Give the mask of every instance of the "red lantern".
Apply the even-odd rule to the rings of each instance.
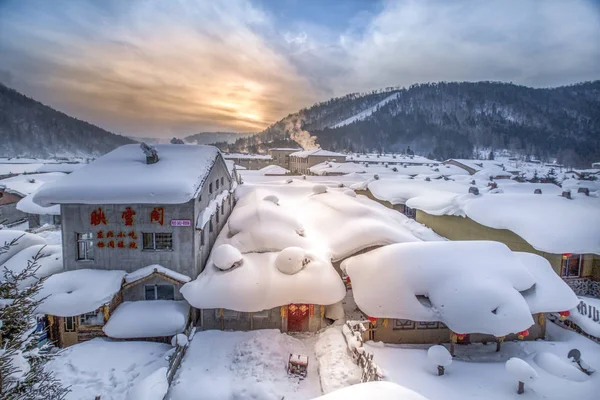
[[[371,323],[375,324],[377,322],[377,318],[368,316],[367,318]]]
[[[346,282],[349,283],[351,283],[351,280],[349,276],[346,277]]]
[[[519,339],[521,340],[528,336],[529,336],[529,331],[528,329],[517,333]]]
[[[566,318],[570,316],[570,312],[568,311],[562,311],[558,313],[560,314],[559,315],[561,320],[565,320]]]
[[[457,340],[464,340],[466,336],[466,334],[462,334],[456,333]]]

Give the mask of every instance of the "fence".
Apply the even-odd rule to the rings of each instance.
[[[187,349],[189,345],[189,341],[193,338],[195,331],[195,327],[191,328],[189,323],[185,332],[184,332],[188,339],[188,342],[183,345],[177,345],[174,353],[170,356],[168,368],[167,373],[167,381],[170,387],[175,374],[179,367]]]
[[[348,346],[348,348],[355,363],[360,366],[362,370],[361,378],[361,382],[377,381],[382,380],[384,376],[381,370],[373,360],[373,354],[366,351],[364,347],[363,334],[367,329],[362,321],[347,321],[342,330]]]

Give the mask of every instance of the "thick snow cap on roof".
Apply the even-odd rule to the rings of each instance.
[[[134,203],[157,204],[179,204],[187,202],[196,196],[219,154],[218,149],[212,146],[155,145],[160,160],[154,164],[146,164],[146,157],[138,144],[122,146],[103,156],[94,162],[74,172],[60,180],[44,186],[34,195],[34,202],[42,206],[73,203],[88,204],[123,204]]]
[[[531,288],[535,284],[541,292],[544,281],[536,282],[535,277],[522,263],[522,259],[501,243],[488,241],[453,241],[449,242],[432,242],[404,243],[387,246],[344,260],[342,267],[352,280],[354,297],[359,308],[371,317],[407,319],[418,321],[441,321],[456,333],[481,333],[501,336],[526,330],[534,323],[529,306],[521,292]]]
[[[310,156],[314,156],[337,157],[346,157],[346,154],[338,153],[326,150],[320,149],[314,149],[312,150],[307,150],[295,152],[290,154],[291,157],[295,157],[306,158]]]
[[[1,229],[0,232],[0,246],[6,246],[14,242],[13,246],[9,246],[5,252],[0,253],[0,265],[4,264],[9,259],[21,251],[31,246],[38,245],[44,245],[45,241],[41,236],[16,230]]]
[[[42,215],[60,215],[60,205],[58,204],[47,207],[43,207],[33,202],[33,199],[36,193],[33,193],[23,198],[17,203],[16,208],[21,211],[29,214]]]
[[[580,194],[572,194],[572,200],[557,195],[547,194],[484,193],[478,196],[470,194],[458,195],[448,191],[441,194],[434,192],[409,199],[406,203],[409,207],[419,209],[431,215],[447,215],[466,216],[480,224],[495,229],[507,229],[520,236],[537,250],[555,254],[571,253],[584,254],[600,254],[600,199]]]
[[[126,283],[131,283],[139,280],[151,275],[156,272],[167,276],[170,278],[183,283],[187,282],[191,280],[191,278],[187,276],[162,266],[158,264],[154,264],[139,269],[133,272],[126,274],[124,278]]]
[[[37,279],[43,278],[62,271],[63,269],[62,247],[59,245],[36,244],[25,248],[4,262],[0,264],[0,272],[5,268],[10,271],[16,274],[21,273],[36,256],[37,269],[34,276],[28,278],[20,282],[20,287],[24,288],[35,283]],[[1,272],[0,273],[0,280],[2,280]]]
[[[467,194],[470,187],[465,184],[452,181],[436,180],[429,181],[416,179],[409,180],[405,179],[381,179],[372,181],[368,184],[368,188],[375,198],[395,204],[405,204],[408,199],[420,196],[428,196],[436,199],[441,197],[445,199],[449,196],[453,197],[457,194]]]
[[[50,276],[43,284],[37,297],[43,300],[38,308],[37,313],[66,317],[75,316],[94,311],[103,305],[111,301],[115,294],[120,290],[125,271],[117,270],[102,270],[80,269],[61,273]]]
[[[20,175],[0,180],[0,187],[4,187],[5,192],[13,193],[18,195],[24,197],[35,192],[43,185],[48,182],[53,182],[66,176],[66,174],[59,172],[55,172],[51,173],[46,173],[34,174]]]
[[[209,260],[205,269],[196,280],[186,284],[181,288],[181,292],[187,301],[196,308],[205,309],[222,308],[244,312],[257,312],[292,303],[330,305],[342,300],[345,295],[345,287],[338,274],[328,260],[319,258],[314,255],[306,255],[309,261],[300,271],[290,275],[279,271],[276,264],[276,260],[279,252],[268,252],[264,253],[248,253],[243,255],[243,262],[240,266],[224,271],[219,269]]]
[[[522,293],[529,306],[532,314],[538,313],[567,311],[576,307],[579,302],[578,298],[569,286],[557,275],[548,261],[544,258],[536,254],[523,252],[513,252],[521,261],[521,262],[534,277],[536,283],[533,287]]]
[[[187,322],[189,310],[189,305],[184,301],[162,300],[147,300],[143,301],[124,302],[119,305],[103,328],[104,333],[111,338],[126,339],[153,337],[173,336],[184,331]]]

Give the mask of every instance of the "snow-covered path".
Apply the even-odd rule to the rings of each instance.
[[[177,373],[167,398],[174,400],[248,399],[281,400],[304,400],[318,397],[321,393],[315,357],[313,349],[316,337],[312,335],[302,335],[295,337],[283,334],[276,330],[262,330],[246,332],[237,332],[210,330],[196,333]],[[309,373],[305,381],[287,374],[288,355],[295,352],[309,355]]]

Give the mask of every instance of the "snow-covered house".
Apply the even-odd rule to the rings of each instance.
[[[215,240],[228,217],[233,205],[232,190],[235,184],[219,151],[211,146],[158,145],[146,155],[138,145],[125,145],[111,152],[60,180],[44,185],[34,194],[33,202],[44,207],[60,205],[62,220],[62,237],[65,270],[94,269],[122,270],[131,272],[148,265],[159,264],[179,273],[192,277],[201,272]]]
[[[56,213],[56,209],[37,207],[31,204],[31,195],[37,191],[43,184],[60,179],[67,174],[60,172],[19,175],[0,180],[0,224],[9,226],[27,222],[30,229],[46,223],[53,224],[58,224],[60,221],[60,214]]]
[[[389,245],[345,260],[341,266],[351,279],[355,302],[375,325],[375,329],[369,331],[370,339],[392,343],[439,343],[453,341],[461,343],[521,339],[531,340],[545,337],[545,313],[569,311],[577,306],[578,300],[572,290],[555,274],[547,261],[534,254],[513,252],[502,243],[487,241],[443,241],[439,242],[412,242]]]
[[[498,179],[509,179],[518,173],[519,171],[510,167],[507,169],[501,161],[487,160],[452,159],[448,159],[444,164],[457,166],[463,169],[472,175],[477,174],[481,175],[486,174],[489,178]]]
[[[344,154],[334,152],[321,149],[315,149],[311,150],[306,150],[294,152],[289,155],[289,169],[294,173],[307,174],[310,172],[310,168],[318,164],[328,161],[330,161],[342,163],[346,161],[346,155]]]
[[[197,279],[183,286],[182,292],[186,300],[200,311],[196,325],[201,329],[228,329],[243,330],[273,328],[283,331],[315,331],[325,326],[329,321],[343,318],[343,311],[340,302],[347,293],[340,272],[335,267],[346,258],[364,251],[391,243],[426,240],[442,240],[433,232],[419,224],[345,188],[315,185],[302,181],[293,181],[286,185],[267,185],[255,187],[247,183],[238,189],[239,200],[228,221],[216,242],[206,267]]]
[[[509,189],[503,193],[490,192],[477,194],[469,193],[459,194],[448,192],[443,194],[427,193],[407,199],[406,206],[416,210],[416,220],[429,227],[442,236],[452,240],[492,240],[504,243],[513,251],[523,251],[540,255],[548,260],[555,272],[567,282],[577,294],[600,297],[600,199],[581,193],[573,193],[566,191],[560,195],[544,189],[532,188],[532,184],[518,184],[515,190]],[[530,191],[526,193],[516,190],[522,187]],[[554,185],[544,184],[555,188]]]
[[[65,347],[101,336],[106,336],[116,339],[140,339],[169,342],[173,335],[184,331],[191,320],[190,307],[178,291],[190,278],[159,265],[151,265],[130,273],[120,270],[82,269],[52,275],[45,281],[38,296],[43,300],[38,309],[38,313],[46,315],[49,337],[58,347]]]
[[[302,151],[302,148],[270,148],[269,151],[269,155],[271,155],[273,162],[273,164],[289,170],[290,168],[290,154],[300,151]]]
[[[223,156],[226,160],[233,161],[237,165],[241,166],[249,170],[258,170],[267,166],[271,164],[273,160],[271,155],[259,154],[230,153],[224,153]]]

